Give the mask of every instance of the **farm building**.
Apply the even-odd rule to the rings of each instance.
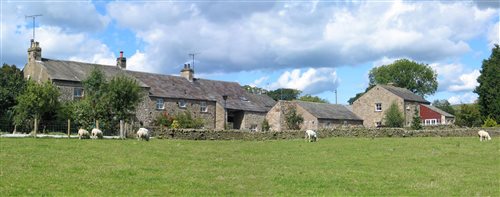
[[[342,105],[297,101],[280,101],[268,112],[267,117],[271,130],[280,131],[288,129],[286,122],[285,115],[291,108],[295,108],[298,114],[302,116],[304,120],[300,127],[302,130],[311,129],[315,130],[325,128],[331,128],[345,126],[363,126],[363,120],[348,109]]]
[[[420,107],[420,115],[422,122],[423,126],[442,125],[449,125],[453,124],[455,119],[454,116],[434,106],[421,104]]]
[[[25,77],[39,82],[50,81],[61,89],[61,100],[75,100],[83,98],[85,93],[81,82],[86,79],[94,68],[102,70],[107,78],[111,78],[117,75],[125,75],[136,80],[146,93],[135,114],[137,120],[143,122],[146,126],[151,125],[153,120],[159,115],[165,112],[174,115],[178,113],[189,112],[195,117],[203,118],[205,129],[223,129],[225,122],[229,128],[248,130],[261,130],[261,126],[267,113],[276,102],[266,95],[257,95],[246,92],[238,83],[195,78],[194,71],[189,64],[184,65],[179,76],[174,76],[126,70],[126,58],[121,54],[115,66],[42,58],[40,43],[32,41],[28,53],[28,62],[23,70]]]
[[[410,126],[416,109],[418,111],[421,105],[427,105],[431,103],[422,97],[413,93],[407,89],[394,86],[390,84],[388,85],[376,85],[356,100],[353,104],[353,112],[364,120],[363,124],[366,127],[378,127],[383,125],[383,119],[385,115],[385,112],[394,101],[397,105],[399,110],[403,114],[405,122],[404,123],[405,126]]]

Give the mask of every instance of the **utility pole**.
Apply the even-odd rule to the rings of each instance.
[[[195,55],[200,54],[198,53],[193,53],[195,52],[187,54],[191,57],[192,57],[192,68],[194,71],[194,66],[195,60],[194,62]]]
[[[38,17],[42,16],[41,14],[37,14],[35,15],[31,15],[27,16],[26,14],[25,19],[30,18],[34,19],[33,20],[33,38],[31,39],[35,40],[35,21],[36,17]]]
[[[337,89],[335,89],[334,93],[335,91],[335,104],[339,104],[337,102]]]

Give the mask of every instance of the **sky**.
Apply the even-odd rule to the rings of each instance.
[[[363,92],[368,85],[368,72],[375,67],[389,64],[398,59],[405,58],[428,65],[437,72],[439,85],[436,94],[424,97],[430,101],[445,99],[454,104],[474,102],[478,96],[474,93],[483,60],[488,58],[494,45],[499,43],[500,2],[495,0],[459,1],[271,1],[263,0],[223,1],[21,1],[2,0],[0,4],[1,28],[1,63],[14,64],[21,68],[27,63],[27,53],[33,29],[32,19],[24,16],[40,14],[35,23],[35,38],[40,44],[44,58],[115,65],[120,51],[124,52],[129,70],[178,75],[185,63],[193,63],[189,54],[195,54],[194,63],[195,77],[217,80],[232,81],[271,90],[279,88],[293,88],[325,99],[332,103],[344,104],[357,93]],[[337,101],[334,93],[337,89]]]

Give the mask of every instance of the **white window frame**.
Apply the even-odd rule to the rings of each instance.
[[[179,99],[178,106],[181,108],[186,108],[187,106],[187,102],[185,100],[181,99],[180,101]]]
[[[377,112],[381,112],[382,110],[382,103],[375,103],[375,111]]]
[[[200,111],[203,112],[208,112],[208,110],[207,103],[205,101],[201,101],[200,104]]]
[[[84,89],[80,87],[74,87],[73,90],[73,100],[78,99],[82,99],[84,96]],[[79,95],[75,93],[79,92],[80,93]],[[81,91],[76,91],[79,90]]]
[[[158,98],[156,101],[156,108],[157,110],[161,110],[165,109],[165,103],[163,99],[162,98]]]

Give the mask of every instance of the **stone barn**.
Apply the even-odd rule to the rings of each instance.
[[[326,128],[333,128],[347,126],[363,126],[363,120],[343,105],[320,103],[300,101],[279,101],[268,113],[266,117],[269,123],[271,130],[277,131],[288,130],[285,117],[290,108],[295,108],[298,114],[299,114],[303,117],[304,121],[301,125],[301,130],[314,129],[314,130]]]

